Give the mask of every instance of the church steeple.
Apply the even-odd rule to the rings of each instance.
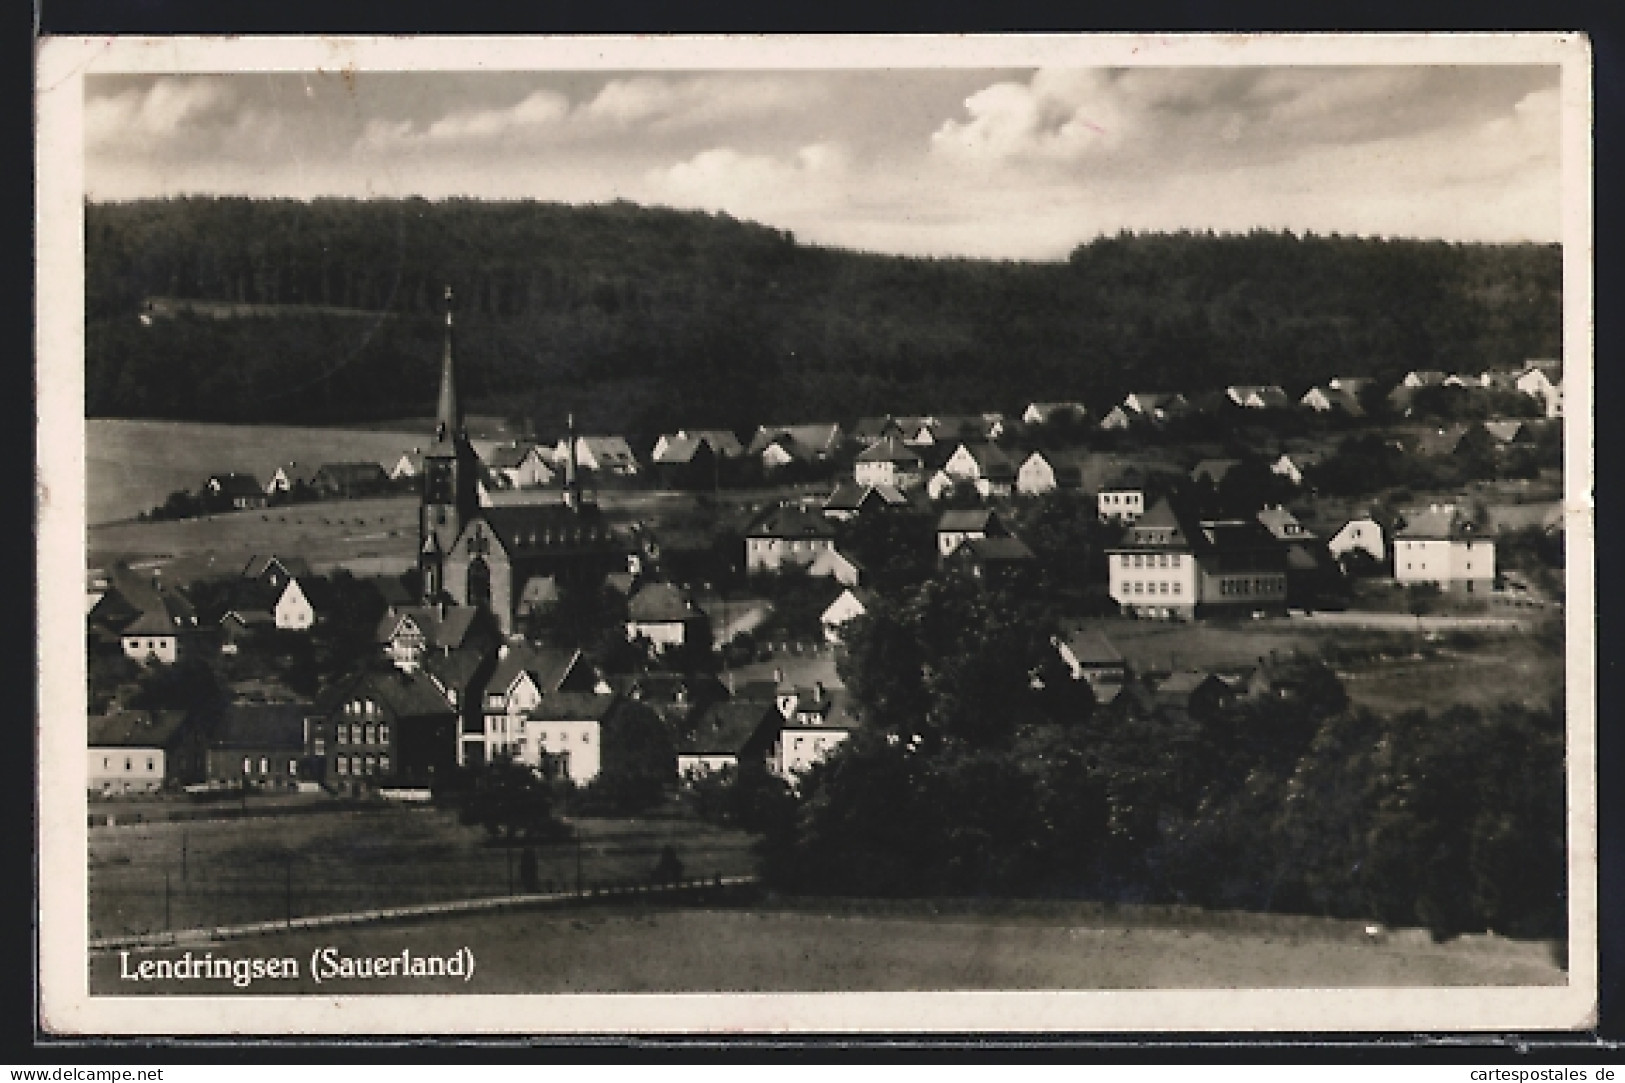
[[[453,290],[449,284],[445,288],[445,331],[437,413],[436,440],[444,442],[466,437],[465,425],[457,392],[453,344]]]

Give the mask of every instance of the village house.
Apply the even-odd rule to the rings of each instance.
[[[1225,388],[1225,394],[1231,403],[1246,409],[1285,409],[1290,406],[1291,400],[1279,385],[1233,385]]]
[[[422,471],[422,453],[421,448],[414,448],[407,452],[403,452],[388,472],[390,480],[394,482],[400,482],[419,477]]]
[[[211,503],[237,510],[264,508],[268,497],[259,481],[249,473],[225,473],[209,475],[204,487],[205,499]]]
[[[1271,472],[1290,481],[1295,486],[1304,486],[1306,470],[1319,464],[1322,457],[1319,453],[1311,451],[1300,451],[1281,454],[1270,466]]]
[[[1340,561],[1348,554],[1354,552],[1363,552],[1377,562],[1383,561],[1386,555],[1383,527],[1367,514],[1350,519],[1343,523],[1327,542],[1330,553]]]
[[[1015,490],[1022,495],[1039,495],[1061,489],[1078,489],[1082,483],[1082,473],[1079,464],[1071,457],[1058,452],[1035,450],[1022,462],[1016,473]]]
[[[1015,480],[1015,466],[1001,448],[991,443],[961,443],[943,465],[943,472],[957,481],[971,484],[983,498],[1011,495]]]
[[[737,698],[712,702],[697,714],[693,735],[679,744],[676,765],[679,778],[686,783],[726,771],[737,771],[743,762],[754,761],[766,767],[771,737],[782,722],[778,707],[772,699]]]
[[[203,638],[194,607],[179,591],[163,583],[157,573],[143,574],[119,563],[110,570],[106,589],[86,617],[91,630],[107,637],[116,637],[125,656],[143,665],[153,664],[172,665],[201,646]]]
[[[833,547],[819,553],[807,569],[808,576],[814,578],[827,577],[845,586],[851,587],[859,585],[863,575],[862,567],[854,560]]]
[[[651,453],[651,462],[689,462],[694,452],[701,448],[705,448],[718,459],[736,459],[745,455],[745,449],[733,432],[719,429],[680,429],[676,433],[659,435]]]
[[[1120,546],[1108,549],[1109,593],[1125,615],[1167,619],[1189,619],[1230,610],[1263,610],[1283,608],[1286,600],[1286,560],[1280,544],[1256,521],[1199,520],[1165,498],[1128,528],[1128,536]]]
[[[696,489],[712,488],[720,484],[720,463],[723,457],[704,438],[680,434],[670,436],[661,436],[657,442],[651,456],[651,467],[659,481],[664,487]]]
[[[889,436],[880,440],[859,454],[854,463],[854,480],[860,486],[886,485],[901,489],[921,484],[924,480],[925,463],[920,453],[894,436]]]
[[[434,651],[423,654],[420,672],[428,677],[431,684],[457,716],[459,736],[480,727],[481,719],[481,702],[496,656],[488,641],[482,640],[447,652]]]
[[[1394,533],[1394,579],[1402,585],[1434,584],[1444,591],[1456,589],[1469,593],[1491,591],[1495,576],[1495,544],[1492,538],[1481,535],[1473,523],[1453,505],[1434,505],[1414,516]]]
[[[697,607],[687,591],[669,582],[647,582],[629,599],[625,627],[628,641],[646,640],[657,650],[709,643],[710,633],[705,613]]]
[[[353,499],[379,495],[388,491],[390,478],[381,465],[376,462],[323,463],[311,478],[310,487],[320,496],[326,499]]]
[[[945,566],[962,571],[974,578],[995,582],[1000,581],[1033,562],[1035,558],[1031,550],[1020,538],[1013,536],[968,538],[956,546],[944,561]]]
[[[484,682],[481,700],[472,720],[465,715],[458,747],[458,762],[468,767],[493,762],[498,756],[515,756],[524,733],[526,715],[547,696],[561,692],[591,692],[599,690],[598,677],[579,649],[546,647],[520,640],[500,644],[494,656],[494,664]]]
[[[1158,712],[1165,717],[1184,716],[1201,720],[1211,720],[1232,705],[1235,697],[1229,685],[1213,673],[1200,670],[1179,670],[1158,680],[1154,683],[1153,698]]]
[[[553,483],[558,473],[549,451],[536,444],[512,442],[491,449],[484,458],[486,469],[505,487],[511,489],[532,489],[546,487]]]
[[[762,457],[763,465],[771,468],[797,461],[817,462],[827,460],[839,451],[842,440],[842,429],[838,423],[815,423],[811,424],[771,426],[759,426],[746,449],[746,454]],[[779,448],[776,453],[772,452],[773,447]]]
[[[1257,512],[1255,518],[1276,540],[1284,542],[1300,542],[1314,539],[1314,535],[1304,527],[1300,521],[1292,512],[1278,504],[1266,507]]]
[[[780,778],[792,784],[811,767],[824,760],[857,730],[857,721],[847,707],[844,696],[824,688],[821,684],[812,689],[796,689],[788,697],[781,695],[778,703],[781,719],[776,727],[769,753],[770,770]]]
[[[833,645],[841,642],[842,628],[853,619],[867,614],[874,603],[874,596],[867,590],[849,585],[822,613],[820,619],[826,640]]]
[[[1558,360],[1530,360],[1515,381],[1516,389],[1538,400],[1542,404],[1546,418],[1552,418],[1562,416],[1563,394],[1563,379],[1562,362]]]
[[[889,436],[901,439],[904,435],[903,429],[896,418],[889,415],[882,417],[867,417],[859,418],[850,431],[851,438],[861,447],[869,447]]]
[[[1241,465],[1241,460],[1229,458],[1202,459],[1193,467],[1189,476],[1192,481],[1200,483],[1206,482],[1215,486],[1221,485],[1230,471]]]
[[[746,571],[750,573],[781,571],[788,567],[804,567],[812,563],[821,552],[833,548],[835,530],[825,517],[798,507],[781,505],[764,515],[745,533]]]
[[[547,778],[566,780],[582,787],[594,780],[602,770],[602,751],[604,726],[610,714],[620,703],[619,697],[612,693],[562,691],[543,696],[541,702],[527,712],[514,755],[515,761],[537,769]]]
[[[266,485],[266,494],[291,494],[298,490],[307,490],[314,491],[314,477],[317,469],[312,466],[301,467],[297,462],[290,462],[275,469]]]
[[[846,521],[871,512],[914,506],[918,491],[913,496],[889,484],[859,485],[847,479],[839,480],[823,505],[823,514],[833,520]]]
[[[1064,417],[1081,424],[1087,420],[1088,415],[1084,403],[1075,401],[1064,402],[1034,402],[1029,404],[1021,415],[1022,422],[1027,425],[1043,425]]]
[[[125,711],[90,717],[87,730],[87,781],[89,793],[107,796],[153,792],[198,781],[202,776],[201,744],[184,711]]]
[[[1101,522],[1114,523],[1132,523],[1145,513],[1146,491],[1142,482],[1120,475],[1101,485],[1096,497],[1098,518]]]
[[[1364,416],[1365,412],[1356,393],[1332,386],[1322,387],[1309,388],[1299,401],[1301,406],[1317,413],[1326,413],[1339,412],[1350,418],[1359,418]]]
[[[1098,630],[1073,628],[1063,636],[1055,637],[1052,641],[1074,680],[1084,680],[1093,688],[1105,685],[1120,685],[1128,678],[1128,665],[1122,654],[1114,647],[1106,636]]]
[[[1160,392],[1135,392],[1127,395],[1121,404],[1108,413],[1101,423],[1103,429],[1120,430],[1142,423],[1159,425],[1180,415],[1188,409],[1189,403],[1183,394]]]
[[[937,548],[939,560],[945,560],[963,542],[972,538],[1004,537],[1010,534],[995,511],[986,509],[956,509],[943,512],[939,519],[936,529]]]
[[[320,781],[302,765],[308,749],[306,720],[311,705],[304,702],[255,703],[235,702],[223,707],[218,717],[205,727],[204,776],[210,785],[254,789],[288,789],[303,781]]]
[[[617,435],[575,435],[573,443],[575,468],[619,476],[631,476],[639,473],[639,465],[636,457],[624,437]],[[571,463],[572,442],[569,435],[560,439],[552,455],[555,465],[566,467]]]
[[[402,672],[412,672],[420,667],[426,655],[433,653],[445,654],[469,646],[477,646],[494,638],[490,633],[488,616],[476,607],[438,604],[388,608],[380,619],[376,632],[376,642],[382,646],[386,658]]]
[[[309,718],[310,755],[319,765],[329,787],[350,793],[379,788],[425,788],[448,776],[457,764],[459,733],[458,712],[426,672],[367,670],[356,671],[331,685],[319,695]]]

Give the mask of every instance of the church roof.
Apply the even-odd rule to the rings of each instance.
[[[482,509],[476,521],[483,520],[501,541],[511,559],[545,555],[564,555],[593,552],[622,551],[627,546],[604,518],[596,505],[588,504],[576,509],[560,504],[512,505]]]

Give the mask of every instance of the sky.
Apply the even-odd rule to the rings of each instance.
[[[661,72],[352,73],[98,76],[85,79],[86,188],[92,201],[194,194],[519,199],[588,203],[616,200],[725,213],[793,231],[802,242],[914,255],[1057,259],[1096,235],[1135,231],[1272,229],[1471,241],[1558,241],[1561,235],[1557,66],[1223,67]]]

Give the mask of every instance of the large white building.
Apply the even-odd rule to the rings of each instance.
[[[1199,520],[1178,510],[1165,498],[1131,526],[1123,546],[1108,550],[1108,590],[1124,614],[1155,619],[1190,619],[1215,612],[1279,609],[1286,600],[1286,561],[1284,549],[1258,521]]]
[[[1495,545],[1493,540],[1480,534],[1452,505],[1433,505],[1428,511],[1417,514],[1394,535],[1394,580],[1403,585],[1431,583],[1445,590],[1459,589],[1469,593],[1491,591],[1495,575]]]

